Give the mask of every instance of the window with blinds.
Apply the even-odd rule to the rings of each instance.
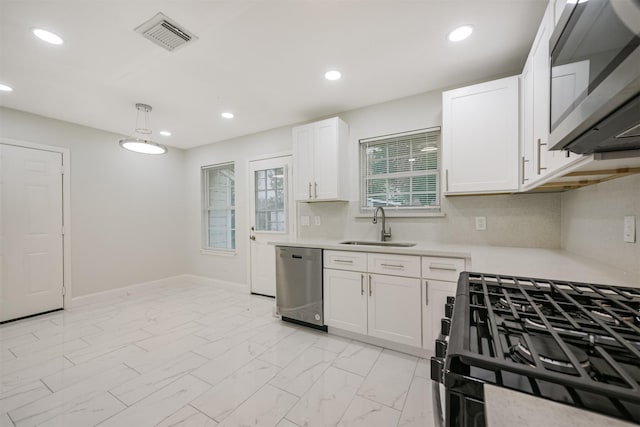
[[[216,249],[231,250],[235,249],[235,187],[234,166],[232,163],[202,167],[203,198],[202,202],[203,210],[203,245],[205,249]]]
[[[365,209],[380,206],[402,210],[418,209],[440,211],[440,128],[438,127],[382,137],[360,140],[361,207]]]

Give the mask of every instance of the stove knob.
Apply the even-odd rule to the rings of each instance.
[[[444,359],[439,357],[431,357],[431,380],[439,383],[443,383],[444,371]]]
[[[446,301],[447,304],[454,304],[455,302],[455,297],[451,296],[447,296]]]
[[[446,355],[447,345],[447,341],[441,339],[437,339],[435,345],[436,343],[435,352],[436,356],[444,358]]]
[[[445,336],[448,336],[450,332],[451,323],[451,319],[446,318],[442,318],[444,319],[441,319],[441,334]]]
[[[452,304],[447,303],[445,306],[445,317],[450,318],[452,318],[453,313],[453,309],[454,305]]]

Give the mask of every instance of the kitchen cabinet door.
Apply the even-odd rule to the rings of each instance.
[[[294,196],[296,201],[304,201],[309,202],[322,201],[348,200],[347,187],[344,182],[347,171],[347,151],[348,127],[345,122],[336,117],[293,128],[294,186]]]
[[[439,336],[441,328],[441,319],[445,317],[445,308],[447,296],[455,296],[457,284],[453,282],[448,282],[428,279],[423,281],[422,298],[423,322],[422,326],[423,334],[422,348],[433,351],[435,347],[435,341]]]
[[[534,179],[550,172],[549,160],[552,155],[549,151],[548,141],[550,130],[550,72],[549,41],[553,27],[553,7],[549,5],[543,17],[530,53],[533,77],[533,139],[534,151],[533,155],[534,165],[533,171]]]
[[[534,104],[533,100],[534,92],[534,85],[532,59],[528,59],[526,63],[521,76],[521,101],[520,105],[521,115],[521,129],[522,133],[521,138],[521,160],[520,183],[524,186],[534,180],[534,132],[533,128],[534,116]]]
[[[312,187],[314,179],[314,125],[308,125],[297,127],[293,129],[293,163],[294,185],[294,200],[309,200],[312,196]]]
[[[339,164],[340,144],[346,144],[340,140],[338,123],[335,119],[323,121],[318,123],[315,128],[316,136],[316,143],[314,149],[315,170],[314,187],[314,195],[316,199],[323,200],[332,200],[341,198],[339,180],[341,171],[338,171]]]
[[[363,334],[367,334],[367,302],[368,296],[365,282],[368,275],[359,272],[325,269],[323,281],[324,291],[324,321],[327,326]]]
[[[420,279],[372,274],[368,276],[368,288],[369,292],[368,299],[368,335],[416,347],[421,347],[421,313],[420,298],[421,294]]]
[[[514,76],[449,91],[443,92],[443,154],[445,195],[512,192],[518,190],[519,166],[519,76]]]
[[[585,89],[587,80],[583,77],[588,75],[588,65],[586,68],[580,63],[571,64],[572,68],[554,70],[552,75],[550,64],[549,40],[554,28],[555,5],[550,3],[542,19],[522,74],[522,100],[521,104],[522,116],[522,179],[521,183],[525,190],[532,187],[543,178],[569,163],[579,158],[576,154],[549,149],[550,122],[554,120],[553,111],[564,111],[565,105],[558,105],[550,106],[550,90],[562,80],[563,84],[553,88],[556,92],[561,88],[568,92],[557,98],[568,103],[573,102],[580,93]]]

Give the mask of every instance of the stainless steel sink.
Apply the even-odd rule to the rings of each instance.
[[[415,243],[401,242],[393,242],[371,241],[344,241],[339,244],[352,245],[373,246],[396,247],[411,247],[415,246]]]

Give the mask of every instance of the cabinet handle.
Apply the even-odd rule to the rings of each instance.
[[[361,274],[361,295],[364,295],[364,274]]]
[[[334,259],[333,262],[341,263],[345,263],[352,264],[353,262],[353,260]]]
[[[308,189],[309,199],[313,198],[312,197],[311,190],[312,186],[311,182],[310,181],[308,185]]]
[[[447,264],[431,263],[429,267],[430,269],[435,270],[439,270],[456,271],[456,269],[455,265],[451,264]]]
[[[522,184],[526,184],[524,183],[529,180],[529,179],[525,177],[525,172],[526,170],[525,165],[530,161],[524,158],[526,157],[522,156]]]
[[[318,198],[317,193],[317,182],[314,182],[314,197],[317,199]]]
[[[544,144],[544,146],[548,145],[546,143],[542,143],[540,138],[538,138],[537,141],[537,152],[538,156],[537,169],[537,174],[540,175],[542,170],[546,170],[547,168],[541,166],[541,148]]]
[[[428,287],[429,285],[427,280],[425,280],[425,305],[428,306]]]
[[[449,190],[449,176],[448,169],[445,169],[445,186],[447,193]]]
[[[369,292],[369,296],[373,295],[372,294],[371,275],[368,276]]]
[[[380,265],[383,267],[392,268],[400,269],[404,269],[405,267],[404,265],[392,264],[381,263]]]

